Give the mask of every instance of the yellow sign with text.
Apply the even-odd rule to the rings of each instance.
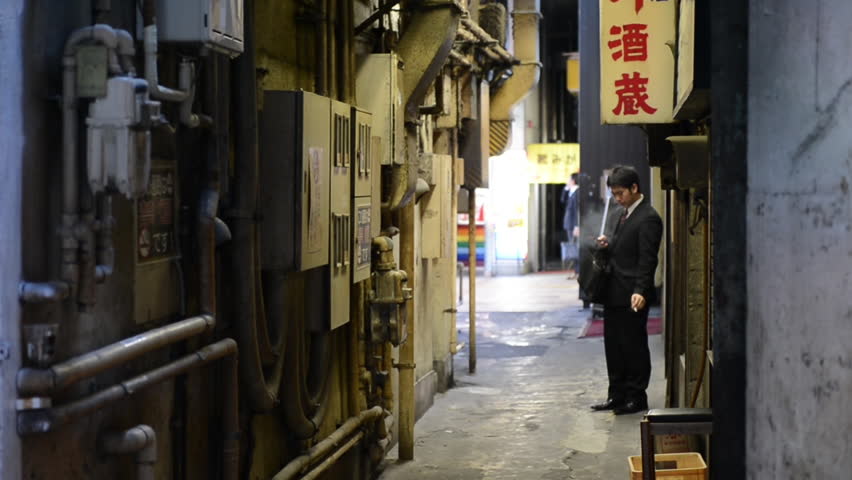
[[[529,144],[526,148],[529,166],[530,178],[529,183],[554,183],[561,184],[566,183],[571,174],[579,172],[580,160],[580,146],[576,143],[563,143],[559,144]]]
[[[627,124],[668,123],[673,121],[676,30],[676,0],[600,0],[601,96],[601,119],[603,124]]]

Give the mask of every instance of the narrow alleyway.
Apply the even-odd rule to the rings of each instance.
[[[477,373],[469,376],[467,348],[455,357],[455,388],[437,397],[434,405],[415,426],[415,460],[401,464],[394,449],[387,458],[381,480],[551,479],[612,480],[629,479],[627,456],[639,454],[639,414],[615,417],[611,412],[591,412],[589,405],[605,398],[607,383],[602,337],[579,338],[590,310],[580,311],[576,282],[567,280],[564,272],[513,277],[479,278],[478,283],[477,343],[478,351]],[[661,335],[652,335],[650,339],[653,364],[652,382],[648,392],[651,408],[662,406],[664,395]],[[467,341],[468,322],[467,313],[459,313],[459,341]]]

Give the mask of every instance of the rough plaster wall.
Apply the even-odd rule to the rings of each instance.
[[[0,354],[0,478],[16,479],[21,477],[20,446],[15,428],[14,404],[16,397],[15,376],[20,364],[21,351],[16,340],[18,336],[20,314],[16,288],[21,272],[21,241],[20,237],[22,166],[23,160],[22,95],[21,17],[24,0],[5,0],[0,6],[0,42],[4,47],[0,52],[0,82],[4,86],[0,91],[0,111],[4,112],[0,119],[0,199],[3,207],[0,211],[0,243],[3,247],[0,251],[0,320],[0,341],[15,345],[8,358]]]
[[[852,467],[852,415],[847,405],[852,392],[852,304],[849,297],[852,269],[852,201],[849,184],[852,178],[852,145],[848,139],[852,126],[852,66],[848,56],[848,46],[852,41],[852,4],[846,0],[819,0],[811,3],[792,0],[751,0],[750,9],[748,136],[749,187],[748,202],[748,269],[747,446],[749,479],[810,479],[848,478]]]

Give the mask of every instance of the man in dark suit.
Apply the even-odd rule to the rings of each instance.
[[[608,250],[610,270],[604,306],[604,340],[609,382],[608,398],[605,402],[592,406],[592,410],[614,410],[614,414],[630,414],[648,409],[646,391],[650,378],[651,364],[647,333],[648,306],[655,300],[654,276],[658,261],[658,253],[662,235],[662,221],[648,199],[642,194],[637,173],[632,167],[615,167],[606,182],[616,201],[621,207],[611,218],[618,219],[611,239],[604,235],[597,239],[598,247]]]
[[[578,246],[579,234],[579,196],[577,180],[578,178],[578,173],[572,173],[561,195],[561,202],[564,206],[563,227],[567,239],[562,244],[563,252],[563,266],[576,272],[568,278],[574,278],[579,268],[578,262],[579,250]]]

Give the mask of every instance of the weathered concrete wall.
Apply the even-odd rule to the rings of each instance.
[[[852,271],[852,198],[849,185],[852,178],[852,152],[849,140],[852,121],[852,67],[848,53],[852,23],[852,4],[844,0],[799,1],[793,0],[754,0],[750,1],[748,161],[749,165],[748,226],[748,266],[747,449],[749,478],[764,479],[847,478],[852,470],[852,416],[847,405],[852,392],[852,305],[849,300]]]
[[[3,247],[0,251],[0,334],[0,342],[7,345],[18,345],[20,311],[17,296],[17,285],[21,272],[21,193],[23,160],[22,63],[21,31],[23,0],[9,0],[0,4],[0,43],[5,46],[0,52],[0,82],[4,86],[0,91],[0,111],[4,112],[0,119],[0,199],[0,243]],[[20,444],[15,428],[15,407],[16,391],[14,379],[20,364],[22,353],[18,348],[10,351],[8,346],[4,348],[8,356],[0,352],[0,478],[16,479],[21,477],[21,455]]]

